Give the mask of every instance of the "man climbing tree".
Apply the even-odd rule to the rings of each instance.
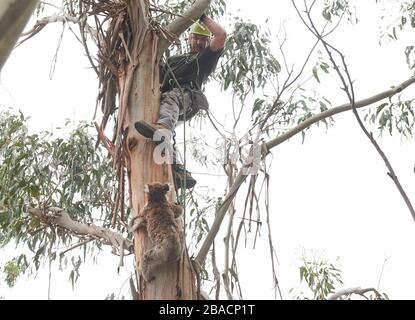
[[[43,258],[69,268],[72,285],[76,281],[79,269],[86,257],[95,258],[95,252],[104,245],[110,245],[113,253],[119,256],[119,271],[124,264],[124,256],[130,254],[134,260],[133,271],[129,272],[131,293],[134,299],[202,299],[204,286],[214,284],[217,299],[225,295],[230,299],[242,296],[237,260],[237,249],[255,233],[254,245],[261,234],[261,226],[267,224],[269,249],[275,295],[283,296],[279,286],[276,252],[270,220],[275,217],[269,194],[276,191],[270,181],[271,173],[265,159],[272,156],[271,150],[306,130],[315,124],[330,124],[334,115],[364,107],[389,99],[372,112],[371,122],[391,131],[395,123],[400,133],[413,135],[413,99],[401,100],[400,93],[415,82],[414,76],[392,88],[361,100],[356,100],[353,87],[353,77],[348,71],[345,56],[327,42],[326,36],[336,29],[343,17],[351,15],[346,1],[318,1],[324,7],[323,16],[327,21],[317,29],[310,11],[316,1],[304,1],[304,8],[297,8],[300,21],[310,21],[304,31],[312,31],[311,38],[316,41],[305,53],[304,59],[293,56],[295,63],[287,61],[282,42],[276,49],[284,63],[280,64],[271,49],[270,35],[261,32],[256,24],[237,19],[228,35],[209,18],[202,17],[202,25],[193,27],[190,36],[190,54],[168,58],[159,69],[161,59],[170,46],[208,9],[213,14],[224,12],[213,5],[225,5],[223,0],[178,1],[174,6],[171,1],[67,0],[58,15],[42,18],[27,33],[27,40],[51,22],[75,23],[79,25],[82,44],[99,81],[98,105],[102,112],[101,125],[96,124],[100,140],[113,158],[110,166],[93,146],[95,142],[79,130],[70,135],[68,142],[58,139],[41,143],[39,135],[30,135],[23,125],[24,115],[0,123],[0,242],[27,243],[31,253],[18,256],[13,262],[11,270],[23,270],[22,266],[41,270]],[[182,213],[178,222],[169,219],[174,231],[170,238],[174,240],[162,248],[175,258],[158,265],[157,272],[147,272],[153,246],[154,231],[143,227],[129,228],[129,224],[140,221],[140,213],[145,213],[149,198],[146,186],[158,183],[171,185],[174,180],[170,163],[156,163],[153,156],[155,152],[154,133],[162,129],[171,134],[180,120],[184,122],[200,109],[207,108],[207,101],[202,92],[202,87],[222,53],[227,58],[218,75],[222,88],[231,92],[237,103],[228,110],[247,113],[246,119],[236,116],[231,131],[224,127],[224,139],[229,142],[225,151],[227,184],[225,195],[217,183],[213,196],[199,197],[207,204],[201,209],[194,200],[182,204],[192,209]],[[326,105],[327,99],[303,81],[313,75],[319,83],[318,70],[328,74],[335,69],[342,82],[342,89],[348,93],[348,103],[334,107]],[[260,159],[264,165],[257,174],[250,174],[255,163],[254,144],[260,144]],[[176,190],[164,187],[163,204],[173,205],[177,198]],[[240,141],[246,136],[251,141],[237,150],[242,161],[234,161],[233,140]],[[214,241],[223,236],[223,261],[216,260],[218,251]],[[113,140],[108,139],[105,130],[108,120],[114,120]],[[403,193],[391,165],[386,160],[389,176]],[[307,48],[304,38],[296,36],[290,38],[298,47]],[[238,205],[236,196],[247,190],[245,206]],[[411,45],[407,50],[407,62],[413,64]],[[321,44],[327,53],[323,61],[317,46]],[[230,50],[222,50],[226,38]],[[211,60],[203,61],[204,56],[213,56]],[[264,180],[258,191],[261,174]],[[168,105],[166,95],[173,101]],[[411,21],[405,17],[399,21]]]
[[[209,106],[207,99],[203,93],[202,88],[209,76],[215,69],[219,59],[222,54],[226,39],[226,32],[223,27],[204,14],[199,19],[200,23],[197,22],[192,25],[190,33],[190,52],[185,54],[169,57],[164,65],[161,77],[161,95],[160,114],[159,118],[155,124],[150,124],[143,120],[135,123],[135,127],[140,134],[158,143],[162,141],[170,141],[171,136],[178,122],[184,122],[190,119],[200,110],[207,110]],[[193,188],[197,182],[184,167],[184,166],[178,163],[175,153],[173,156],[174,170],[176,182],[179,188],[184,185],[188,188]]]

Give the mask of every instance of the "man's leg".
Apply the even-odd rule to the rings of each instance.
[[[160,113],[159,118],[155,124],[150,124],[142,120],[135,123],[135,127],[137,131],[145,137],[153,140],[156,144],[160,143],[165,140],[171,141],[171,134],[174,129],[178,119],[179,115],[179,110],[181,95],[180,89],[175,88],[167,92],[161,94],[161,98],[160,109]],[[156,131],[157,133],[157,137],[155,137]]]
[[[188,189],[192,188],[196,185],[197,181],[192,177],[190,172],[184,168],[184,166],[178,158],[182,158],[178,150],[174,150],[173,155],[173,169],[175,181],[178,188],[184,188],[184,186]]]
[[[159,118],[155,124],[149,124],[144,121],[139,121],[135,123],[135,127],[138,132],[147,138],[152,139],[157,145],[166,140],[170,142],[171,134],[177,123],[179,116],[180,110],[187,109],[183,107],[183,105],[187,107],[191,103],[190,96],[187,91],[182,94],[182,91],[178,88],[173,88],[173,89],[161,94],[160,113]],[[175,152],[173,151],[173,170],[178,188],[180,188],[186,183],[186,189],[195,187],[196,181],[191,175],[190,172],[184,169],[184,166],[177,162]]]
[[[174,174],[176,182],[178,188],[183,188],[188,189],[192,188],[196,185],[197,181],[193,178],[190,172],[186,170],[185,169],[183,165],[177,162],[173,163]]]
[[[174,88],[168,92],[162,93],[161,98],[159,119],[158,119],[157,123],[172,131],[175,129],[176,124],[179,117],[179,111],[182,104],[182,99],[183,99],[181,90],[178,88]]]

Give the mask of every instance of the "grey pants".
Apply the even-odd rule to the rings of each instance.
[[[172,90],[162,93],[161,97],[160,110],[160,115],[157,123],[164,125],[167,128],[172,131],[174,130],[178,120],[180,114],[184,113],[186,109],[191,107],[192,100],[191,99],[191,93],[187,90],[182,91],[178,88],[173,88]]]

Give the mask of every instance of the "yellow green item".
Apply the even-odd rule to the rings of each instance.
[[[193,34],[196,34],[210,37],[212,35],[210,31],[205,27],[200,24],[201,23],[196,22],[191,26],[191,30],[189,31]]]

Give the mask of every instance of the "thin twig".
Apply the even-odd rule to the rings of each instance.
[[[91,238],[83,241],[81,241],[67,249],[59,253],[61,255],[63,255],[72,250],[79,247],[84,245],[92,241],[96,240],[95,238]]]
[[[389,160],[371,133],[366,128],[357,111],[355,100],[354,87],[344,55],[339,50],[328,43],[321,35],[314,24],[313,19],[312,21],[310,10],[305,10],[310,24],[308,27],[314,31],[313,33],[322,43],[341,81],[344,90],[349,100],[352,110],[361,129],[375,148],[378,153],[383,160],[388,170],[388,175],[393,181],[395,185],[405,202],[411,214],[414,221],[415,221],[415,210],[410,200],[402,186]],[[345,77],[337,65],[336,61],[332,53],[332,50],[340,56],[343,68],[344,67]],[[292,0],[293,4],[294,0]]]
[[[224,217],[232,200],[236,195],[241,185],[245,181],[246,177],[243,173],[244,167],[239,170],[233,184],[220,207],[217,210],[214,221],[201,247],[200,248],[196,258],[201,265],[203,264],[211,245],[218,232]],[[263,149],[262,156],[266,157],[271,149],[318,122],[332,116],[352,109],[351,103],[347,103],[328,110],[309,118],[292,129],[281,135],[274,138],[263,144]],[[397,86],[373,96],[356,102],[355,105],[356,108],[361,108],[382,100],[402,91],[408,87],[415,83],[415,75]]]
[[[386,258],[383,263],[382,266],[382,267],[379,277],[377,285],[377,288],[375,289],[379,290],[380,284],[383,274],[386,263],[389,258]]]

